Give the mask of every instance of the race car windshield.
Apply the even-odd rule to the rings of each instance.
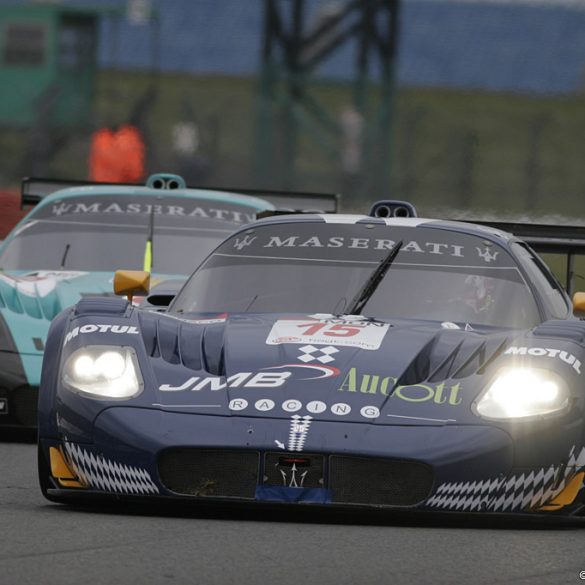
[[[536,303],[513,258],[506,250],[476,236],[430,228],[394,227],[378,224],[346,224],[292,223],[263,226],[228,239],[195,273],[173,303],[171,310],[179,312],[211,312],[344,313],[377,267],[396,243],[403,242],[394,261],[361,310],[361,314],[375,318],[413,318],[506,327],[531,327],[540,321]]]
[[[145,249],[151,217],[153,220],[153,258],[152,271],[167,274],[190,274],[214,247],[238,226],[254,219],[255,209],[239,204],[179,197],[150,197],[93,196],[64,199],[39,209],[8,243],[0,258],[0,267],[5,270],[62,270],[113,271],[121,268],[143,270]]]

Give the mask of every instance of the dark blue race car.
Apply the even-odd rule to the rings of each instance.
[[[54,319],[47,341],[39,400],[39,474],[42,491],[48,499],[65,503],[79,497],[156,498],[201,502],[231,501],[452,511],[579,514],[583,510],[585,463],[583,371],[585,367],[585,324],[574,316],[570,297],[531,248],[508,232],[477,225],[390,215],[413,215],[409,207],[383,204],[369,216],[316,214],[267,218],[243,227],[224,241],[193,274],[165,312],[140,309],[120,298],[86,298]],[[117,289],[140,293],[143,274],[117,273]],[[576,309],[583,309],[582,297],[576,296]]]

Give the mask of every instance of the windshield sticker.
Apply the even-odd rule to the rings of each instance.
[[[484,247],[483,251],[481,248],[477,247],[476,247],[479,257],[483,259],[486,263],[491,263],[489,262],[495,261],[499,253],[498,251],[490,252],[490,249],[487,247]]]
[[[93,214],[116,215],[146,215],[165,216],[219,220],[242,224],[251,222],[255,220],[255,212],[247,213],[237,209],[210,207],[203,207],[200,202],[196,205],[172,205],[140,203],[136,202],[120,203],[105,199],[101,201],[68,202],[70,201],[63,201],[53,204],[50,208],[50,215],[57,217],[68,215],[89,215]]]
[[[270,236],[264,240],[257,242],[257,236],[246,235],[234,238],[233,247],[239,251],[250,246],[265,248],[343,248],[356,249],[391,250],[396,244],[395,240],[378,238],[334,236],[328,237],[312,236],[308,237],[292,236],[285,237],[277,236]],[[438,255],[445,255],[463,258],[463,246],[459,245],[435,242],[418,242],[413,240],[403,244],[400,252],[428,253]]]
[[[61,271],[36,271],[20,276],[11,276],[0,273],[0,282],[3,282],[16,289],[18,292],[31,297],[45,297],[55,290],[59,282],[73,279],[88,274],[87,272]]]
[[[579,374],[581,374],[581,362],[573,355],[559,349],[535,347],[522,347],[512,346],[504,352],[504,355],[537,356],[547,357],[559,359],[571,366]]]
[[[389,328],[389,324],[364,320],[347,320],[342,318],[310,319],[312,318],[302,319],[279,320],[274,323],[266,341],[267,345],[294,344],[308,344],[309,351],[304,352],[308,356],[303,361],[309,360],[311,355],[310,344],[324,345],[328,347],[320,350],[324,355],[319,361],[323,362],[323,358],[331,357],[330,346],[343,346],[360,348],[366,350],[378,350]]]
[[[386,254],[391,252],[398,242],[402,242],[396,264],[421,264],[469,266],[491,268],[516,267],[513,258],[498,245],[478,236],[421,227],[390,227],[383,225],[372,226],[369,230],[359,224],[308,224],[294,226],[279,226],[276,234],[274,225],[237,233],[222,246],[221,253],[228,256],[232,255],[249,257],[280,258],[362,262],[369,261],[377,262]]]

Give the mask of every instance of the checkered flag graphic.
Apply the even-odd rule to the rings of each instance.
[[[290,451],[302,451],[307,437],[312,420],[312,417],[308,415],[302,417],[298,415],[293,415],[291,418],[288,449]]]
[[[512,475],[507,478],[488,479],[480,481],[444,483],[437,488],[436,493],[427,501],[427,506],[444,510],[505,512],[536,511],[558,495],[567,485],[585,466],[585,448],[582,448],[578,456],[575,455],[575,448],[573,446],[566,466],[552,466],[520,474]]]
[[[117,463],[101,456],[98,456],[74,443],[64,442],[64,448],[69,460],[79,478],[92,488],[120,494],[129,494],[142,495],[159,493],[159,489],[154,483],[146,470]]]
[[[298,358],[301,362],[308,363],[314,361],[318,361],[324,364],[335,361],[335,358],[331,356],[339,351],[336,347],[329,346],[322,348],[317,348],[311,345],[307,345],[300,348],[301,354]]]

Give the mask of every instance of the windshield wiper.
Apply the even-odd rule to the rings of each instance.
[[[252,299],[243,312],[248,312],[253,304],[255,303],[258,298],[259,295],[257,293]]]
[[[373,272],[364,286],[355,296],[345,313],[351,315],[359,315],[367,302],[368,302],[383,279],[387,271],[398,254],[403,244],[402,240],[395,244]]]
[[[60,266],[60,270],[64,270],[66,261],[71,245],[68,243],[65,247]]]

